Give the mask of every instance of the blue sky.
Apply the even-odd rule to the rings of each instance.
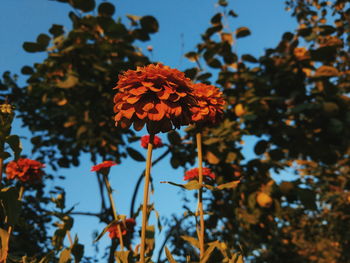
[[[193,65],[183,57],[184,53],[194,50],[196,45],[200,40],[200,36],[209,26],[211,17],[221,10],[213,0],[139,0],[111,1],[116,7],[116,15],[121,17],[124,22],[128,23],[126,14],[155,16],[159,22],[160,26],[159,32],[153,35],[150,42],[139,43],[147,55],[145,48],[148,44],[153,46],[153,60],[162,62],[167,65],[183,70]],[[22,42],[27,41],[34,41],[39,33],[46,33],[52,24],[62,24],[66,29],[70,29],[70,21],[67,15],[70,10],[69,5],[47,0],[1,0],[0,5],[2,12],[0,19],[0,73],[9,70],[20,75],[20,67],[42,61],[46,57],[45,53],[27,54],[22,48]],[[284,1],[276,0],[237,0],[232,2],[230,6],[239,16],[236,20],[230,20],[230,28],[234,30],[242,25],[250,28],[252,35],[239,40],[236,46],[238,54],[250,53],[257,56],[262,54],[265,48],[275,47],[285,31],[295,31],[296,23],[284,9]],[[94,175],[90,172],[91,164],[88,156],[82,156],[81,167],[69,169],[61,169],[57,174],[66,176],[67,180],[51,182],[48,188],[58,185],[66,189],[68,206],[76,205],[76,211],[98,212],[100,203],[96,179]],[[153,168],[152,173],[155,179],[155,193],[152,198],[161,216],[170,218],[173,213],[179,215],[183,214],[181,199],[183,195],[179,190],[169,185],[163,185],[158,182],[168,180],[182,182],[182,170],[172,170],[167,159]],[[127,160],[111,169],[111,183],[115,190],[114,195],[119,213],[128,214],[133,187],[144,167],[144,163]],[[80,240],[86,247],[86,255],[92,255],[92,232],[102,230],[104,226],[93,218],[77,216],[72,234],[78,234]],[[12,133],[30,138],[30,133],[21,127],[18,120]],[[245,152],[248,157],[251,155],[252,141],[246,141]],[[27,140],[23,140],[25,151],[30,157],[30,145]],[[106,235],[100,242],[102,247],[110,242]],[[19,84],[24,85],[26,78],[19,76]],[[163,148],[155,151],[154,158],[163,152]],[[135,147],[145,154],[136,142]],[[162,237],[161,233],[158,239],[160,246]],[[142,130],[141,135],[147,133]]]

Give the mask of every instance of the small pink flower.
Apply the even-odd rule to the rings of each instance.
[[[27,158],[21,158],[16,161],[12,161],[7,164],[6,168],[6,172],[7,178],[11,180],[16,179],[17,179],[23,182],[31,182],[40,181],[43,175],[45,175],[45,171],[40,170],[45,167],[45,165],[38,161],[29,159]]]
[[[105,161],[101,163],[94,166],[92,166],[91,171],[92,172],[97,172],[101,170],[106,168],[110,168],[110,167],[118,164],[112,161]]]
[[[155,135],[154,137],[153,146],[154,149],[162,147],[163,145],[161,138],[159,138],[159,137]],[[150,135],[146,135],[141,138],[141,146],[146,149],[148,148],[149,141],[150,139]]]
[[[199,176],[199,173],[198,168],[193,168],[185,173],[184,180],[198,180]],[[204,166],[202,170],[203,172],[203,179],[206,180],[213,180],[215,179],[215,175],[211,170],[210,168],[204,168]]]
[[[121,223],[123,222],[116,223],[110,226],[107,230],[109,232],[109,236],[111,239],[118,238],[119,238],[118,224],[119,226],[120,224],[120,229],[122,233],[122,236],[126,235],[128,233],[132,233],[134,232],[134,228],[136,224],[135,220],[133,218],[129,218],[125,220],[125,224]]]

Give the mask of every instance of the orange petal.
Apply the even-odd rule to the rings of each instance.
[[[154,83],[152,82],[141,82],[141,83],[144,87],[149,88],[154,86]]]
[[[140,87],[132,89],[130,89],[129,93],[133,95],[137,95],[136,96],[143,94],[147,91],[147,88],[143,86]]]
[[[149,102],[145,103],[145,104],[142,108],[143,111],[148,111],[154,108],[154,103],[152,102]]]
[[[130,110],[125,110],[120,112],[123,114],[124,118],[125,117],[129,119],[131,119],[134,113],[135,113],[135,109],[133,108],[128,109]]]
[[[153,86],[148,88],[151,89],[149,90],[156,92],[158,92],[162,90],[162,88],[157,87],[159,88]]]
[[[147,112],[143,111],[139,112],[136,112],[136,116],[140,119],[142,120],[147,117]]]
[[[157,92],[157,94],[158,98],[162,100],[167,100],[169,98],[170,94],[170,93],[165,90],[161,90],[163,91]]]
[[[127,100],[126,101],[131,104],[135,104],[141,97],[142,96],[134,96],[127,98]]]

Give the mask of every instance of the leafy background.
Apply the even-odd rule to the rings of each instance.
[[[12,40],[2,43],[6,69],[19,73],[20,65],[31,65],[33,61],[43,63],[34,70],[25,67],[21,74],[30,75],[31,97],[15,86],[26,86],[23,75],[16,84],[5,76],[5,85],[15,87],[14,99],[23,113],[22,119],[42,136],[31,141],[42,151],[45,162],[68,168],[77,163],[80,149],[96,154],[120,157],[129,152],[123,144],[117,149],[105,149],[123,141],[133,140],[134,135],[124,131],[117,131],[109,121],[103,101],[114,94],[108,88],[116,82],[117,71],[150,61],[159,61],[182,70],[189,69],[186,74],[201,81],[213,81],[223,88],[230,104],[222,126],[207,130],[205,143],[206,161],[221,175],[219,180],[229,180],[235,168],[242,168],[242,187],[236,192],[214,193],[208,209],[215,214],[208,219],[208,225],[211,230],[210,238],[221,238],[237,248],[241,246],[256,262],[278,262],[279,258],[308,262],[325,262],[331,259],[346,261],[347,255],[339,256],[347,247],[346,233],[341,233],[347,209],[347,169],[340,167],[347,164],[348,134],[347,70],[348,30],[348,6],[340,0],[330,7],[325,1],[297,2],[265,1],[237,2],[224,9],[225,1],[179,1],[175,2],[153,1],[145,5],[140,1],[116,2],[116,14],[126,26],[108,26],[108,19],[95,20],[110,15],[95,11],[81,23],[71,14],[75,26],[67,41],[57,42],[57,48],[49,51],[61,55],[47,58],[45,54],[28,55],[17,49],[11,54],[11,47],[20,47],[23,41],[35,42],[36,35],[49,30],[52,24],[64,24],[66,33],[72,29],[67,13],[72,10],[68,5],[51,1],[41,1],[40,8],[30,5],[31,10],[41,13],[44,7],[60,15],[54,20],[42,20],[30,30],[24,30],[29,37],[23,38],[22,30],[10,30],[19,43]],[[89,176],[90,155],[82,154],[79,168],[60,169],[58,173],[66,175],[65,182],[55,181],[50,187],[58,184],[66,189],[68,206],[76,204],[82,210],[100,206],[98,198],[90,198],[98,191],[95,177]],[[127,185],[134,185],[144,165],[128,159],[122,161],[123,165],[114,169],[112,183],[117,190],[116,198],[119,211],[128,211],[131,189]],[[155,183],[156,207],[163,216],[175,211],[180,218],[181,202],[170,211],[168,204],[180,199],[175,188]],[[4,1],[4,6],[21,25],[30,25],[35,16],[26,12],[29,7]],[[183,151],[179,145],[174,144],[170,161],[173,166],[191,166],[185,160],[193,160],[193,146]],[[181,180],[182,169],[170,170],[166,161],[153,170],[155,176],[159,174],[162,180]],[[73,232],[77,232],[82,240],[91,240],[90,233],[81,229],[94,228],[97,223],[83,217],[77,217]],[[275,198],[270,208],[259,207],[254,200],[260,190]],[[135,21],[135,26],[130,26],[126,14],[143,16],[152,14],[159,22],[159,32],[155,34],[157,27],[153,19]],[[47,37],[42,35],[35,44],[26,44],[27,51],[38,51],[46,48]],[[182,241],[174,237],[174,253],[183,256]],[[310,49],[303,59],[298,56],[294,52],[296,46]],[[109,71],[108,57],[119,51],[116,62]],[[60,28],[56,27],[50,32],[57,38],[60,34]],[[101,28],[108,36],[109,42],[100,38]],[[80,94],[80,90],[90,86],[91,93]],[[104,45],[95,52],[94,41]],[[275,183],[271,182],[271,175],[280,174]],[[61,92],[46,87],[57,84]],[[233,43],[227,33],[236,32]],[[203,71],[196,76],[198,61]],[[336,247],[332,252],[325,252],[324,247]],[[7,20],[2,25],[18,25]],[[81,94],[85,100],[93,105],[81,103]],[[112,133],[104,135],[102,126]],[[134,33],[125,39],[126,30]],[[236,105],[244,105],[244,110],[239,111]],[[153,52],[147,51],[147,45],[152,45]],[[184,58],[185,54],[192,61],[197,63],[190,63]],[[248,27],[251,35],[242,39],[249,31],[243,27]],[[335,236],[326,234],[331,228]],[[225,12],[226,16],[217,15],[217,12]],[[237,229],[239,236],[230,234]],[[226,228],[216,232],[224,223]],[[135,45],[142,50],[135,49],[130,45]],[[289,14],[283,10],[287,5]],[[135,142],[133,148],[140,150]],[[78,146],[72,143],[77,138]],[[103,144],[104,139],[112,143]],[[129,174],[136,174],[132,180]],[[82,180],[87,187],[81,187]],[[9,32],[7,26],[2,31]],[[47,121],[44,116],[52,117]]]

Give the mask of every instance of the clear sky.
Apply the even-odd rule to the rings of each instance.
[[[128,23],[126,14],[155,16],[159,22],[160,26],[159,32],[153,35],[150,42],[139,43],[145,51],[145,46],[153,45],[153,60],[162,62],[167,65],[183,70],[192,65],[182,55],[192,50],[200,40],[200,36],[209,26],[211,17],[221,10],[214,0],[132,0],[122,1],[110,0],[116,7],[116,15],[122,18],[123,22]],[[47,0],[0,0],[0,9],[2,13],[0,17],[0,74],[6,70],[19,74],[22,66],[40,62],[45,58],[46,54],[42,53],[28,54],[22,48],[22,42],[27,41],[34,41],[39,33],[47,33],[52,24],[62,24],[66,29],[70,29],[70,21],[67,15],[70,10],[69,5]],[[248,26],[253,34],[238,41],[236,45],[238,54],[250,53],[257,56],[262,54],[265,48],[275,47],[285,31],[295,31],[296,23],[284,9],[284,1],[278,0],[238,0],[230,2],[230,7],[240,16],[236,19],[231,21],[230,26],[233,30],[241,26]],[[88,156],[82,156],[81,167],[69,169],[61,169],[57,174],[66,176],[66,180],[53,182],[48,188],[58,185],[66,189],[68,206],[76,205],[76,211],[98,212],[100,207],[99,195],[95,176],[90,172],[91,164]],[[181,199],[183,195],[175,188],[169,185],[161,185],[159,181],[174,181],[182,183],[183,170],[171,170],[168,160],[166,160],[154,167],[152,173],[155,179],[155,193],[153,198],[156,208],[162,216],[170,219],[170,215],[174,213],[178,215],[183,214]],[[144,167],[144,163],[127,160],[111,169],[111,183],[115,190],[114,195],[119,213],[128,215],[133,187]],[[72,234],[78,234],[80,240],[86,247],[86,255],[92,255],[92,232],[102,230],[104,226],[93,218],[77,216]],[[18,120],[12,133],[31,138],[29,132],[20,127]],[[247,141],[245,152],[248,157],[251,153],[252,142]],[[23,140],[25,148],[24,152],[30,156],[30,145],[27,140]],[[102,247],[106,244],[110,244],[107,235],[100,242]],[[25,78],[20,75],[19,84],[24,86]],[[159,149],[154,154],[155,158],[165,150]],[[144,153],[137,143],[133,145]],[[160,246],[162,237],[161,234],[158,239]],[[141,135],[147,133],[142,130]]]

